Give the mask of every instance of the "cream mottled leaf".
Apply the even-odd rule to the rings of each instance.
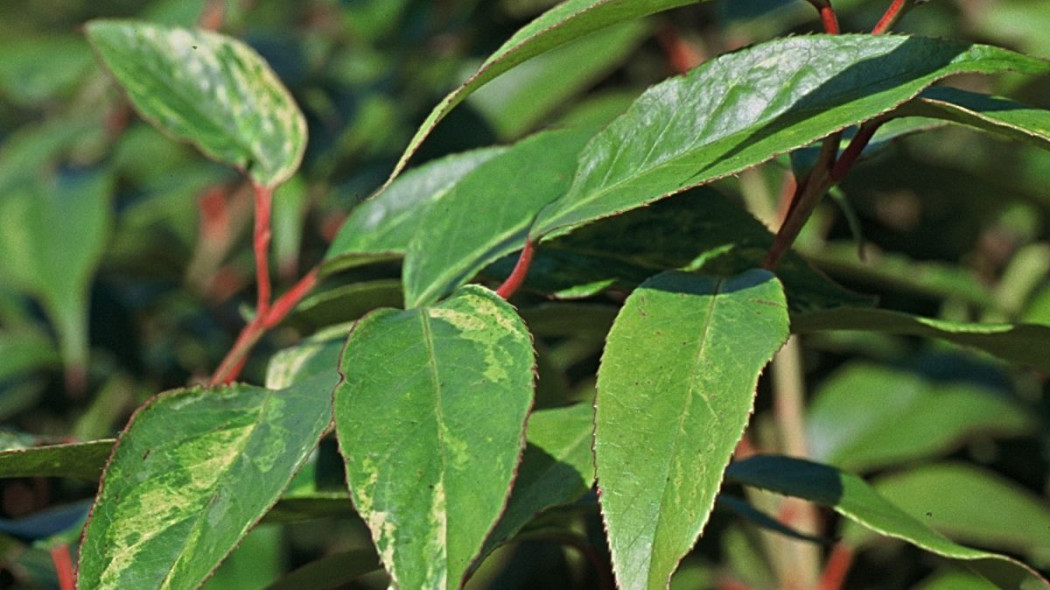
[[[332,374],[306,380],[280,392],[244,385],[216,388],[192,388],[162,394],[138,411],[119,439],[107,468],[81,545],[78,586],[80,590],[140,588],[196,589],[274,503],[316,445],[331,419],[330,399],[339,376]]]
[[[346,465],[347,479],[355,505],[370,529],[384,566],[401,589],[458,588],[465,573],[503,509],[524,444],[525,419],[532,402],[534,360],[530,335],[514,309],[492,292],[479,286],[466,286],[438,305],[402,311],[380,310],[361,320],[350,334],[340,368],[346,379],[337,389],[334,406],[337,436]]]
[[[714,278],[679,272],[662,273],[643,283],[627,299],[608,336],[598,376],[595,428],[595,454],[602,509],[616,579],[621,589],[664,589],[681,558],[691,549],[706,524],[722,480],[722,474],[751,414],[759,374],[788,336],[788,310],[782,286],[770,272],[753,269],[733,278]]]
[[[166,133],[180,140],[192,142],[208,157],[245,171],[257,184],[273,187],[288,179],[299,166],[308,139],[305,119],[290,94],[272,70],[256,52],[240,41],[212,32],[168,27],[133,21],[98,20],[87,24],[88,37],[102,61],[121,85],[140,114]]]

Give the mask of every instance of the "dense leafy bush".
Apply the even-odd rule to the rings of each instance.
[[[1048,87],[1050,7],[1024,1],[818,0],[601,0],[208,2],[94,3],[23,3],[0,27],[0,393],[2,498],[0,585],[30,588],[471,588],[1045,588],[1050,559],[1050,389],[1050,249],[1045,242],[1050,139]]]

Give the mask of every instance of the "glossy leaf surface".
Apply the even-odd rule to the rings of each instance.
[[[800,314],[792,317],[792,331],[802,334],[824,331],[848,330],[880,332],[892,334],[920,336],[942,340],[969,347],[985,352],[1007,361],[1050,372],[1050,326],[1027,324],[987,324],[952,322],[917,316],[895,311],[875,309],[839,308]]]
[[[723,472],[750,416],[759,374],[788,336],[787,304],[781,286],[771,273],[755,270],[724,280],[676,272],[662,274],[643,283],[627,300],[608,337],[599,372],[595,438],[595,452],[602,509],[618,584],[623,588],[664,588],[681,558],[690,550],[704,527],[722,481]]]
[[[264,60],[252,49],[240,41],[207,31],[170,28],[141,22],[100,20],[87,24],[88,37],[103,62],[121,85],[140,114],[167,134],[195,145],[208,157],[244,171],[259,185],[275,187],[291,176],[299,166],[308,139],[305,119],[290,94]]]
[[[637,100],[627,112],[598,134],[581,154],[578,174],[567,194],[541,212],[531,233],[533,239],[631,209],[691,187],[732,174],[813,142],[833,132],[878,115],[902,103],[943,77],[960,73],[991,73],[1013,70],[1036,74],[1049,70],[1050,64],[994,47],[912,37],[855,35],[817,35],[777,40],[716,58],[685,75],[654,86]]]
[[[121,437],[105,472],[103,483],[84,534],[80,559],[78,588],[85,590],[116,588],[197,588],[275,502],[315,446],[331,420],[330,401],[337,374],[310,379],[280,392],[240,384],[223,388],[178,390],[160,395],[138,411]]]
[[[916,518],[949,536],[980,545],[1024,554],[1035,563],[1045,565],[1050,558],[1050,508],[1045,499],[992,472],[961,463],[943,463],[920,467],[881,478],[873,484],[878,492]]]
[[[534,136],[520,142],[502,154],[481,165],[450,188],[438,205],[430,208],[410,242],[403,269],[406,307],[429,304],[469,280],[485,266],[498,258],[523,248],[529,225],[539,210],[562,194],[571,181],[575,168],[575,157],[592,133],[589,129],[554,131]]]
[[[580,38],[591,32],[616,24],[635,20],[644,16],[692,3],[699,0],[566,0],[543,14],[518,31],[488,58],[470,78],[443,99],[431,112],[415,134],[395,168],[391,178],[396,176],[434,128],[451,110],[477,89],[501,74],[535,56]]]
[[[504,506],[524,443],[525,420],[532,401],[534,363],[530,335],[512,308],[491,291],[470,285],[437,306],[402,311],[380,310],[359,321],[349,337],[340,368],[346,378],[335,394],[336,429],[354,503],[371,531],[383,564],[400,588],[457,588]]]
[[[378,194],[363,202],[352,210],[326,254],[325,269],[329,271],[372,261],[404,256],[410,241],[418,229],[429,206],[440,199],[450,187],[481,164],[504,152],[505,147],[492,147],[449,156],[408,171]]]
[[[860,525],[882,535],[903,540],[936,554],[961,561],[1005,590],[1018,590],[1031,587],[1050,588],[1049,584],[1030,568],[1010,558],[956,544],[885,499],[860,478],[832,467],[795,458],[768,455],[754,457],[731,465],[726,472],[726,480],[786,495],[797,497],[834,508],[839,513]]]
[[[817,392],[808,412],[807,435],[814,458],[841,468],[856,471],[870,470],[944,453],[963,443],[968,436],[979,434],[1023,435],[1037,426],[1025,407],[996,391],[968,383],[939,382],[913,374],[872,365],[856,364],[841,370],[827,380]]]

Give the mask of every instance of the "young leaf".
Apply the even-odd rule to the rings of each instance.
[[[1050,372],[1050,326],[1030,324],[989,324],[954,322],[916,316],[901,312],[879,309],[861,309],[844,307],[800,314],[792,316],[792,331],[801,334],[835,330],[869,331],[901,335],[921,336],[943,340],[982,351],[1012,363],[1023,365]]]
[[[275,391],[244,385],[210,389],[196,388],[164,393],[139,410],[121,436],[110,460],[82,542],[78,588],[85,590],[117,588],[197,588],[278,498],[317,443],[331,419],[330,399],[339,375],[333,373],[295,384],[286,390]]]
[[[546,12],[518,31],[488,58],[471,77],[458,88],[444,98],[432,111],[414,135],[391,175],[390,180],[397,176],[433,129],[451,110],[477,89],[501,74],[535,56],[580,38],[591,32],[619,23],[635,20],[654,13],[705,0],[566,0]]]
[[[207,31],[194,31],[131,21],[97,20],[87,24],[88,37],[104,64],[124,89],[135,108],[143,117],[174,138],[193,143],[208,157],[244,171],[259,185],[274,187],[291,177],[299,166],[306,146],[307,132],[305,119],[290,94],[264,60],[252,49],[240,41]]]
[[[44,181],[23,183],[0,199],[0,278],[12,286],[39,299],[59,336],[61,352],[72,387],[82,387],[89,353],[88,326],[88,308],[91,281],[105,249],[112,223],[111,201],[113,178],[103,172]]]
[[[690,550],[706,524],[727,463],[751,413],[759,373],[788,337],[787,303],[780,284],[770,272],[754,270],[729,279],[715,279],[678,272],[664,273],[645,282],[629,296],[609,335],[598,376],[595,452],[602,510],[618,585],[623,588],[664,588],[681,558]]]
[[[628,111],[597,135],[580,154],[579,172],[567,194],[541,211],[530,234],[534,239],[554,233],[563,233],[573,226],[618,213],[734,173],[813,142],[843,128],[874,117],[910,99],[937,80],[957,73],[991,73],[1013,70],[1036,74],[1050,70],[1046,62],[994,47],[912,37],[855,35],[818,35],[777,40],[717,58],[680,77],[656,85],[640,97]]]
[[[345,376],[335,395],[336,432],[345,461],[347,481],[356,507],[370,529],[384,565],[400,589],[457,588],[505,504],[524,441],[525,419],[532,401],[534,359],[530,335],[515,311],[494,293],[478,286],[467,286],[437,306],[404,311],[380,310],[361,320],[350,334],[340,367]]]
[[[873,485],[879,493],[911,515],[943,533],[984,546],[993,547],[1030,556],[1031,560],[1045,565],[1050,556],[1050,508],[1045,499],[992,472],[961,463],[944,463],[925,466],[881,478]]]
[[[539,210],[562,194],[569,185],[574,172],[576,155],[593,132],[588,129],[550,131],[525,139],[502,154],[479,166],[449,189],[438,206],[430,208],[410,242],[403,269],[406,307],[429,304],[469,280],[487,264],[522,247],[529,225]]]
[[[329,248],[325,258],[324,270],[329,272],[373,261],[404,256],[409,243],[419,227],[428,207],[445,195],[449,187],[480,165],[504,152],[506,147],[491,147],[453,155],[426,164],[404,174],[380,193],[363,202],[352,211]]]
[[[1035,108],[1006,98],[984,95],[948,87],[934,87],[926,90],[913,100],[902,105],[894,112],[903,116],[941,119],[1026,142],[1045,149],[1050,149],[1050,110]]]
[[[960,445],[967,436],[984,433],[1019,436],[1033,430],[1036,425],[1028,410],[998,392],[972,384],[936,382],[918,375],[867,364],[852,364],[841,370],[824,382],[809,409],[807,420],[807,432],[814,458],[851,471],[871,470],[946,452]]]
[[[832,467],[795,458],[771,456],[758,456],[730,465],[726,472],[726,480],[778,493],[801,498],[834,508],[836,512],[877,533],[906,541],[935,554],[961,561],[1005,590],[1033,587],[1050,588],[1050,584],[1027,566],[1007,557],[958,545],[936,532],[886,500],[860,478]],[[1033,586],[1021,586],[1027,582]]]

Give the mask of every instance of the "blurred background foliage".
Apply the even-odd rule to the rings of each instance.
[[[189,27],[200,21],[246,41],[270,62],[309,118],[310,141],[302,171],[276,195],[274,272],[284,287],[320,260],[347,212],[379,186],[428,110],[523,24],[556,2],[544,0],[4,0],[0,27],[0,444],[9,449],[51,442],[111,438],[149,395],[205,378],[232,344],[254,290],[250,248],[251,192],[242,179],[140,121],[96,62],[78,27],[94,17],[133,17]],[[912,338],[842,333],[806,336],[803,362],[813,398],[808,425],[813,457],[871,476],[885,494],[958,539],[1018,556],[1045,571],[1050,567],[1050,397],[1046,376],[1016,369],[974,353]],[[943,128],[897,140],[871,156],[841,187],[838,205],[829,200],[808,227],[797,247],[830,275],[857,292],[878,296],[882,306],[951,320],[1050,322],[1050,153],[959,128]],[[481,90],[442,122],[412,164],[455,152],[510,141],[549,125],[607,122],[648,86],[701,59],[766,39],[818,30],[812,8],[801,0],[719,0],[611,28],[522,65]],[[0,481],[0,587],[57,588],[48,550],[77,536],[95,485],[61,477]],[[353,517],[259,526],[207,588],[262,588],[307,562],[368,545],[367,533]],[[987,42],[1050,59],[1050,4],[1042,0],[936,0],[909,13],[898,31]],[[270,354],[335,319],[350,320],[377,305],[398,305],[398,265],[387,261],[336,274],[252,355],[243,379],[261,384]],[[475,588],[595,588],[598,577],[572,543],[552,542],[539,521],[534,539],[508,545],[484,563],[470,584]],[[716,588],[724,573],[766,589],[778,564],[762,553],[769,540],[720,509],[674,581],[673,588]],[[590,397],[603,334],[554,330],[539,339],[541,405]],[[847,588],[965,588],[964,575],[898,543],[880,542],[861,555]],[[716,184],[717,190],[746,204],[763,222],[773,219],[789,166],[785,158]],[[960,78],[952,83],[1050,108],[1050,79]],[[889,0],[836,0],[844,31],[866,31],[877,21]],[[602,553],[601,530],[592,496],[560,518]],[[755,429],[763,448],[776,449],[767,397],[760,396]],[[340,587],[385,588],[383,575],[373,574]],[[865,262],[857,259],[856,228],[864,237]],[[604,303],[623,295],[613,291],[591,298]],[[331,469],[323,448],[315,469]],[[947,502],[935,515],[921,507]]]

